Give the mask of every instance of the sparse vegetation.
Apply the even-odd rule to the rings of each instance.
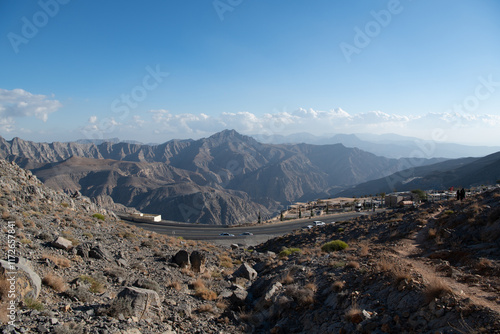
[[[66,284],[62,278],[52,273],[49,273],[43,278],[42,283],[50,287],[56,291],[59,292],[64,292],[67,288]]]
[[[449,286],[441,279],[437,277],[434,277],[428,282],[424,291],[423,291],[426,302],[429,302],[444,295],[452,293],[452,292]]]
[[[96,213],[91,216],[100,220],[105,221],[105,217],[104,215],[99,213]]]
[[[44,305],[40,302],[30,297],[26,297],[24,300],[24,306],[29,309],[40,311],[44,310]]]
[[[289,256],[296,253],[300,253],[303,251],[299,248],[285,248],[279,253],[279,257],[281,258]]]
[[[93,293],[103,293],[107,290],[106,289],[103,283],[90,276],[86,275],[82,275],[78,278],[83,281],[90,284],[89,291]]]
[[[42,259],[44,260],[48,260],[52,262],[56,265],[63,268],[67,268],[71,266],[71,260],[67,259],[67,258],[55,255],[46,254],[42,254]]]
[[[321,248],[322,251],[326,252],[330,252],[343,250],[347,248],[349,246],[344,241],[340,240],[334,240],[324,244]]]

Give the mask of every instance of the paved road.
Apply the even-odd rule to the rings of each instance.
[[[186,239],[211,241],[221,244],[226,244],[237,243],[245,245],[256,245],[278,235],[282,235],[310,224],[315,220],[320,220],[326,223],[338,222],[348,220],[361,215],[371,214],[372,212],[350,212],[325,216],[281,222],[249,226],[237,226],[233,227],[212,225],[203,225],[183,223],[176,223],[163,221],[157,223],[127,222],[142,228],[159,233],[177,237],[181,236]],[[219,236],[220,233],[229,233],[234,235],[234,237],[226,236]],[[239,236],[244,232],[250,232],[254,236]]]

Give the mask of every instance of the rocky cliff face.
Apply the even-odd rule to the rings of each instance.
[[[209,224],[234,224],[256,220],[259,212],[266,217],[291,201],[312,199],[331,196],[343,189],[352,185],[396,172],[404,165],[403,160],[387,159],[356,149],[346,148],[340,144],[319,146],[302,144],[296,145],[272,145],[259,143],[251,137],[243,136],[232,130],[227,130],[204,139],[181,141],[175,140],[154,146],[125,143],[80,144],[76,143],[33,143],[16,138],[9,142],[0,137],[0,157],[16,162],[23,167],[30,169],[51,187],[66,191],[78,190],[89,197],[110,196],[115,202],[144,211],[162,214],[166,219]]]

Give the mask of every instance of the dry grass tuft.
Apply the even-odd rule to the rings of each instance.
[[[451,294],[452,292],[451,288],[441,279],[437,277],[433,277],[428,283],[426,287],[423,292],[426,302],[429,302],[435,299],[447,294]]]
[[[377,264],[378,270],[383,271],[391,271],[394,267],[394,263],[389,261],[386,259],[381,259]]]
[[[360,309],[355,305],[351,306],[346,312],[345,316],[346,320],[354,324],[358,324],[363,321],[363,317],[361,309]]]
[[[234,265],[232,260],[229,256],[225,255],[221,255],[220,257],[219,255],[220,266],[225,267],[223,268],[228,268],[230,269],[234,267]]]
[[[282,279],[281,283],[286,285],[291,284],[294,282],[294,278],[292,274],[290,273],[292,272],[288,272],[286,276]]]
[[[167,287],[170,288],[175,289],[173,290],[180,291],[182,288],[182,284],[180,282],[176,281],[172,282],[171,282],[167,284]]]
[[[215,306],[218,308],[223,311],[227,309],[229,305],[228,306],[228,302],[223,300],[220,300],[216,302]]]
[[[343,281],[335,281],[332,285],[331,289],[333,290],[331,291],[337,292],[341,291],[345,286],[345,282]]]
[[[214,300],[217,298],[217,294],[213,291],[207,288],[204,283],[200,278],[196,279],[192,284],[195,291],[195,295],[203,299],[204,300]]]
[[[360,243],[359,256],[367,256],[369,255],[369,251],[370,247],[369,247],[368,243],[364,242],[362,243]]]
[[[63,292],[67,290],[67,286],[63,279],[59,276],[56,275],[52,273],[49,273],[43,278],[42,283],[50,287],[56,291],[59,292]]]
[[[42,259],[51,261],[52,262],[56,265],[63,268],[67,268],[71,266],[71,260],[67,259],[67,258],[54,255],[46,254],[42,254]]]
[[[348,262],[346,266],[350,268],[357,269],[361,268],[360,267],[360,266],[359,262],[355,261],[352,261]]]
[[[318,288],[316,284],[314,283],[309,283],[305,285],[305,289],[307,289],[315,293],[316,291],[317,293]]]
[[[214,306],[211,304],[203,304],[196,310],[200,313],[212,313],[212,314],[216,313],[215,310]]]

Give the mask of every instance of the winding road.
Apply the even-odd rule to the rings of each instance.
[[[240,226],[233,226],[205,225],[164,221],[158,222],[134,222],[121,217],[128,223],[158,233],[193,240],[200,240],[209,241],[221,244],[230,244],[234,243],[246,245],[255,245],[277,236],[285,234],[308,225],[312,225],[313,221],[320,220],[328,224],[349,220],[355,217],[374,213],[366,211],[367,212],[348,212],[303,219],[299,219],[281,222],[256,225]],[[227,233],[235,235],[233,236],[220,236],[221,233]],[[245,232],[249,232],[254,235],[239,235]]]

